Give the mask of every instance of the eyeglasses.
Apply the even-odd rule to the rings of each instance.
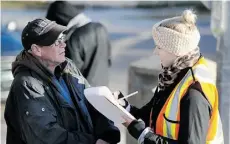
[[[66,35],[63,34],[62,33],[54,43],[53,45],[55,46],[59,46],[60,44],[65,42],[66,40]]]

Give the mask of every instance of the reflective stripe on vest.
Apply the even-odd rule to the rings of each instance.
[[[157,119],[156,130],[156,134],[158,134],[171,139],[177,140],[178,138],[179,129],[180,113],[180,101],[187,91],[189,87],[194,81],[193,77],[192,72],[191,70],[189,70],[181,81],[179,82],[170,95],[162,109]],[[208,71],[208,69],[206,66],[204,58],[201,58],[198,62],[193,68],[193,71],[195,78],[201,85],[202,90],[212,107],[212,115],[210,121],[209,128],[207,136],[207,142],[205,143],[210,143],[210,144],[214,142],[219,144],[219,143],[223,142],[223,137],[221,120],[220,120],[218,108],[218,94],[215,85],[214,81],[213,81],[211,76]]]

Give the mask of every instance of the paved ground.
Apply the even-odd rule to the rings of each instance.
[[[151,36],[151,28],[154,23],[164,17],[178,15],[184,8],[149,10],[112,9],[107,11],[103,10],[96,12],[92,13],[91,10],[85,12],[94,20],[100,21],[107,26],[112,42],[112,52],[113,64],[110,70],[110,83],[109,85],[111,90],[121,90],[125,94],[127,94],[127,86],[128,78],[127,74],[130,63],[145,57],[152,55],[152,51],[154,46]],[[201,41],[200,47],[202,52],[210,58],[214,60],[216,40],[212,37],[209,28],[209,20],[210,18],[208,14],[201,14],[198,20],[198,24],[200,28],[202,36]],[[6,128],[4,121],[1,116],[1,140],[2,144],[5,144]],[[119,126],[122,132],[122,137],[121,144],[125,144],[125,130],[123,126]],[[3,115],[4,105],[2,105],[1,111],[1,115]]]

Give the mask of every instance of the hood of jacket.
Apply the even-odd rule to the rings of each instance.
[[[67,26],[67,25],[71,19],[72,19],[77,15],[78,15],[80,10],[79,10],[71,4],[69,2],[65,1],[56,1],[52,3],[51,3],[48,9],[46,18],[53,21],[56,21],[56,23],[66,26]]]
[[[67,26],[67,28],[72,28],[70,27],[76,26],[76,28],[82,27],[83,26],[91,22],[92,22],[92,20],[84,14],[82,13],[81,13],[77,15],[72,19],[71,19]]]
[[[44,78],[48,78],[48,76],[52,76],[53,74],[39,62],[39,60],[31,54],[27,52],[24,50],[19,54],[17,55],[16,59],[12,64],[12,73],[14,77],[21,72],[27,71],[29,71],[27,70],[32,71],[36,73],[42,77]]]
[[[16,59],[12,64],[12,73],[14,77],[18,74],[24,71],[32,71],[36,73],[41,77],[44,79],[49,80],[50,78],[50,77],[54,76],[51,72],[40,63],[38,59],[31,54],[23,50],[19,55],[17,55]],[[80,72],[70,59],[66,58],[65,62],[64,62],[58,66],[55,70],[56,71],[57,69],[59,73],[68,73],[76,77],[82,77],[82,75]]]

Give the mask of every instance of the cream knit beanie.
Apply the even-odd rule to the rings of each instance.
[[[170,18],[171,19],[166,19],[155,24],[153,27],[152,34],[153,32],[153,38],[155,42],[155,45],[162,49],[166,50],[168,52],[173,54],[177,56],[182,56],[196,49],[200,40],[200,34],[198,30],[195,25],[196,19],[196,15],[190,10],[185,10],[182,15],[182,16]],[[191,25],[196,28],[194,29],[189,31],[190,32],[182,33],[177,31],[173,29],[161,26],[161,24],[166,23],[172,23],[170,22],[175,23],[175,22],[186,25],[188,29],[189,30],[189,25]]]

